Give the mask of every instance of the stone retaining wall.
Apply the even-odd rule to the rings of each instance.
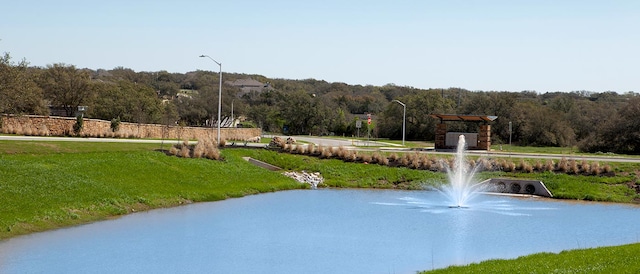
[[[200,139],[217,139],[217,128],[211,128],[171,126],[152,124],[142,124],[121,122],[117,131],[113,132],[111,129],[111,121],[84,118],[83,121],[83,128],[79,134],[80,136],[89,137],[130,138],[176,139],[180,140],[187,139],[195,140]],[[42,136],[76,136],[72,126],[76,123],[76,118],[68,117],[26,115],[21,116],[11,115],[2,115],[0,122],[0,132],[10,134]],[[246,140],[253,137],[261,135],[261,129],[257,128],[221,128],[221,140]]]

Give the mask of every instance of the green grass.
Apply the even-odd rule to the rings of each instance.
[[[338,160],[322,160],[312,157],[289,155],[261,149],[236,148],[222,150],[223,162],[204,159],[185,159],[166,155],[159,151],[160,144],[67,142],[0,141],[0,199],[3,205],[0,209],[0,238],[100,220],[136,211],[202,201],[212,201],[265,192],[308,187],[276,172],[272,172],[250,164],[241,157],[251,157],[271,163],[289,170],[319,171],[324,175],[326,185],[338,187],[396,188],[413,189],[422,188],[422,182],[429,181],[433,183],[443,178],[443,174],[423,172],[402,168],[390,168],[385,166],[344,163]]]
[[[297,156],[265,150],[248,150],[243,151],[244,155],[281,167],[288,170],[305,170],[311,172],[320,172],[325,179],[324,183],[328,186],[335,187],[362,188],[390,188],[413,189],[423,189],[425,184],[433,185],[444,182],[445,178],[445,173],[436,173],[404,168],[394,168],[373,164],[368,164],[345,162],[335,159],[319,159],[315,157],[301,156]]]
[[[328,186],[339,187],[422,189],[427,184],[439,184],[445,180],[445,174],[405,168],[391,168],[374,164],[346,163],[339,160],[323,160],[313,157],[286,154],[262,149],[231,148],[222,150],[223,161],[200,159],[187,159],[168,156],[159,151],[160,144],[64,142],[0,141],[0,239],[28,233],[101,220],[136,211],[202,201],[212,201],[258,193],[308,187],[280,174],[256,167],[243,160],[242,157],[252,157],[291,170],[303,170],[322,173]],[[493,260],[468,266],[447,268],[433,273],[635,273],[640,267],[634,258],[640,253],[640,244],[570,251],[553,254],[546,253],[530,255],[513,260]],[[477,179],[500,177],[530,178],[542,180],[557,198],[623,202],[631,202],[639,196],[625,185],[637,181],[639,164],[612,164],[617,176],[580,176],[551,173],[517,173],[489,172],[477,174]]]
[[[420,272],[424,274],[428,273],[432,274],[443,273],[453,274],[458,273],[541,273],[637,273],[640,271],[640,260],[637,260],[640,249],[640,244],[631,244],[621,246],[596,248],[564,251],[557,254],[549,253],[541,253],[525,256],[510,260],[490,260],[465,266],[453,266],[437,270]]]
[[[576,147],[542,147],[524,146],[520,146],[504,144],[493,144],[491,147],[492,151],[508,153],[506,152],[517,153],[542,154],[551,154],[574,155],[584,155],[597,156],[614,157],[614,156],[621,157],[619,156],[637,158],[640,156],[636,155],[622,155],[610,153],[586,153],[582,152]]]
[[[43,142],[0,142],[0,199],[2,203],[0,210],[0,238],[99,220],[135,211],[202,201],[212,201],[264,192],[306,187],[289,178],[252,165],[242,159],[239,153],[223,153],[225,161],[215,161],[204,159],[188,159],[166,156],[163,152],[153,151],[160,145],[136,144]]]
[[[635,177],[631,175],[620,175],[611,177],[601,176],[591,176],[560,174],[551,172],[536,173],[485,172],[476,175],[478,181],[491,178],[516,178],[538,180],[542,181],[555,197],[553,198],[564,199],[594,201],[624,203],[631,203],[639,200],[640,196],[632,189],[627,186],[628,183],[632,183],[636,181]]]

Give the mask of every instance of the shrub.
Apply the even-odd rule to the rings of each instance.
[[[34,133],[31,126],[27,126],[25,130],[24,131],[24,135],[29,136],[33,136],[34,134]]]
[[[49,136],[50,134],[50,133],[46,125],[43,125],[39,130],[39,135],[42,136]]]
[[[73,126],[73,130],[76,135],[79,135],[83,128],[83,118],[81,115],[76,117],[76,122]]]
[[[13,129],[14,128],[10,125],[6,125],[8,126],[4,126],[2,129],[2,132],[6,134],[8,134],[12,133]]]
[[[118,118],[113,118],[111,121],[110,127],[112,132],[117,132],[121,123],[120,117],[116,117]]]

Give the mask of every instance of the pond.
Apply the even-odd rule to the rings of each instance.
[[[353,190],[321,189],[278,192],[208,203],[201,203],[128,215],[117,219],[19,237],[0,242],[0,273],[407,273],[498,258],[511,258],[539,252],[558,252],[562,250],[626,244],[640,241],[640,208],[629,205],[570,202],[539,198],[520,198],[480,194],[468,208],[449,208],[440,193],[431,191]]]

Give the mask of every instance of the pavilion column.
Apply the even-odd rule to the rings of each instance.
[[[436,128],[435,141],[435,149],[445,149],[446,147],[446,141],[447,125],[444,123],[439,123],[441,124],[437,124]]]
[[[491,133],[491,129],[490,125],[480,125],[479,129],[478,144],[478,149],[489,150],[490,150],[491,144],[491,137],[490,139]]]

